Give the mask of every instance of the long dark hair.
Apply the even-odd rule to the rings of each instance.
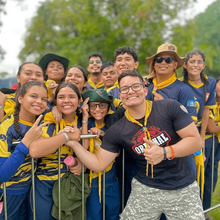
[[[188,52],[185,56],[185,64],[187,64],[188,60],[194,55],[199,54],[197,55],[201,55],[202,58],[204,63],[206,62],[206,57],[203,51],[199,50],[192,50]],[[206,97],[206,87],[209,83],[209,81],[205,76],[203,72],[203,69],[200,74],[201,80],[204,84],[204,97]],[[183,82],[187,84],[188,84],[188,73],[187,69],[183,67],[183,79],[184,77]]]
[[[80,92],[78,88],[75,84],[68,82],[62,82],[57,88],[55,94],[55,103],[56,105],[57,96],[59,92],[62,88],[69,87],[76,93],[79,101],[80,103],[81,96]],[[79,108],[77,108],[76,113],[76,115],[79,115]]]
[[[15,101],[16,104],[14,114],[13,113],[14,119],[14,123],[15,129],[18,134],[22,136],[24,136],[25,135],[21,133],[19,126],[19,117],[20,109],[21,105],[18,100],[18,97],[24,97],[24,96],[29,89],[34,86],[37,86],[45,88],[46,92],[47,90],[47,89],[44,83],[43,83],[36,81],[30,81],[25,83],[18,89],[20,90],[17,90]]]

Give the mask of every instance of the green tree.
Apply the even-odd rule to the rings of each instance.
[[[191,6],[197,0],[185,0],[181,1],[175,0],[169,0],[165,1],[161,0],[148,1],[138,0],[76,0],[72,1],[62,0],[55,0],[51,1],[46,1],[42,3],[37,12],[37,16],[33,18],[27,31],[25,39],[25,45],[18,56],[22,62],[32,59],[37,62],[44,54],[51,52],[68,57],[72,64],[78,64],[86,67],[88,55],[96,51],[102,53],[105,61],[114,61],[114,50],[119,46],[127,45],[135,48],[139,55],[140,67],[138,68],[142,73],[147,74],[148,66],[146,63],[145,58],[155,53],[158,46],[166,41],[167,32],[172,29],[172,20],[176,18],[179,11],[186,9]]]
[[[206,72],[215,77],[219,77],[220,67],[220,31],[219,33],[220,26],[220,1],[218,0],[208,7],[206,11],[203,13],[198,15],[195,19],[196,20],[199,31],[195,41],[194,47],[197,48],[201,49],[206,55],[206,61],[207,67]]]
[[[208,7],[205,12],[198,15],[193,19],[187,21],[185,25],[181,26],[182,25],[176,25],[173,29],[173,31],[171,35],[172,41],[174,44],[179,42],[180,46],[180,54],[185,54],[189,51],[193,49],[199,49],[203,51],[206,55],[206,67],[204,73],[215,78],[219,76],[220,68],[220,34],[219,30],[220,26],[220,1],[218,0]]]

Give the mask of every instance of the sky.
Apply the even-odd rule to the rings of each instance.
[[[20,62],[18,58],[19,53],[22,48],[24,44],[24,35],[26,31],[26,25],[34,15],[35,16],[37,9],[39,5],[42,0],[32,0],[30,4],[26,2],[20,5],[15,1],[11,0],[7,0],[5,9],[7,14],[5,15],[0,15],[0,19],[3,23],[3,25],[0,29],[0,43],[3,48],[6,52],[5,59],[2,61],[0,61],[0,72],[7,72],[11,75],[16,75],[17,70],[20,65]],[[192,8],[187,12],[187,16],[193,17],[199,13],[204,12],[208,6],[217,0],[196,0],[199,2]]]

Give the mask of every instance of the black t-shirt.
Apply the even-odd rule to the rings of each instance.
[[[133,157],[136,161],[136,167],[137,169],[135,177],[138,181],[148,186],[160,189],[171,190],[180,189],[187,186],[195,181],[195,178],[191,170],[187,157],[175,158],[172,160],[163,160],[158,164],[153,166],[153,178],[151,178],[151,165],[149,165],[148,176],[146,176],[146,166],[147,162],[143,155],[143,150],[147,145],[143,142],[144,132],[140,126],[129,121],[124,117],[123,117],[109,128],[106,132],[101,147],[106,150],[114,153],[119,152],[120,149],[124,147]],[[147,122],[147,127],[151,137],[151,139],[161,147],[172,145],[180,141],[181,139],[176,132],[187,126],[193,122],[184,106],[174,100],[169,99],[165,100],[153,101],[152,109]]]

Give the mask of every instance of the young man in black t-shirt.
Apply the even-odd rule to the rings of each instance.
[[[202,148],[202,141],[195,125],[184,106],[173,100],[161,100],[153,102],[146,101],[147,89],[144,85],[142,76],[135,70],[123,72],[119,77],[120,93],[120,97],[127,109],[124,116],[106,131],[101,147],[96,155],[92,154],[87,151],[77,142],[72,141],[67,143],[74,151],[83,164],[90,169],[99,172],[109,165],[115,158],[122,147],[129,151],[136,161],[136,174],[132,181],[132,191],[127,204],[121,215],[121,219],[129,219],[133,220],[140,219],[160,219],[161,213],[164,213],[168,219],[205,219],[199,194],[199,187],[192,172],[186,156],[191,154]]]

